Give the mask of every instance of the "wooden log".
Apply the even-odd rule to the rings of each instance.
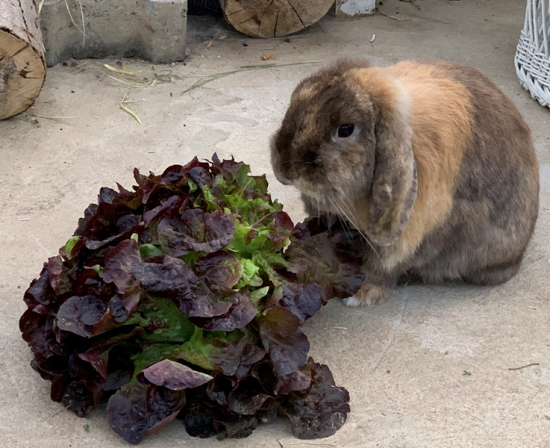
[[[226,20],[238,31],[251,37],[268,38],[286,36],[303,30],[320,20],[329,10],[335,0],[221,0],[221,4]]]
[[[5,119],[27,110],[34,102],[44,84],[46,69],[42,37],[39,25],[36,5],[34,0],[0,0],[0,119]]]

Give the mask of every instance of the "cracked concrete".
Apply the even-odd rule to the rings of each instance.
[[[29,367],[30,352],[20,337],[17,322],[25,307],[21,295],[48,256],[53,256],[71,234],[85,207],[95,199],[100,186],[132,185],[132,168],[159,172],[171,164],[188,162],[193,156],[208,157],[216,150],[221,157],[234,156],[251,164],[254,173],[267,173],[273,195],[280,199],[296,222],[304,217],[296,191],[276,183],[269,164],[267,144],[284,113],[291,92],[298,81],[316,69],[317,63],[235,73],[183,94],[184,90],[205,75],[237,70],[244,65],[259,64],[261,54],[276,54],[278,64],[329,60],[342,55],[363,55],[382,65],[409,58],[440,57],[475,66],[501,86],[518,106],[532,128],[541,167],[541,199],[538,226],[519,275],[507,284],[492,288],[461,286],[406,286],[396,289],[384,305],[352,310],[333,300],[305,326],[315,360],[329,364],[337,383],[349,389],[352,409],[346,424],[333,438],[304,442],[294,439],[283,421],[261,427],[248,439],[219,442],[189,438],[178,421],[141,444],[145,447],[308,447],[311,443],[342,448],[494,447],[499,448],[550,447],[550,357],[550,231],[550,110],[541,107],[520,87],[512,63],[524,16],[524,2],[509,0],[452,1],[416,0],[419,10],[409,3],[384,0],[383,12],[409,21],[398,21],[379,15],[344,22],[328,17],[304,33],[289,40],[248,40],[210,19],[189,19],[188,62],[166,68],[179,77],[174,83],[129,90],[128,106],[142,118],[141,126],[118,106],[128,87],[99,73],[90,60],[79,67],[56,67],[49,70],[44,90],[29,114],[0,123],[0,177],[2,181],[0,228],[3,268],[0,272],[0,333],[3,342],[0,357],[0,446],[24,448],[60,448],[89,446],[116,447],[128,446],[108,428],[103,407],[83,421],[49,400],[49,384]],[[207,49],[204,42],[218,33],[228,36]],[[148,71],[150,64],[125,61],[131,69]],[[515,370],[531,363],[540,364]]]

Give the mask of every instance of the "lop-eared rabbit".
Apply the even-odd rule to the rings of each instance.
[[[382,300],[403,275],[411,273],[428,283],[456,280],[482,285],[494,285],[507,281],[517,273],[537,219],[539,186],[538,165],[529,128],[513,103],[497,86],[476,69],[442,61],[417,62],[407,61],[383,68],[373,67],[366,61],[341,60],[302,81],[294,91],[281,126],[272,139],[271,152],[272,165],[279,181],[299,188],[308,214],[333,213],[353,224],[371,245],[364,258],[365,281],[359,291],[345,301],[347,305],[375,304]]]

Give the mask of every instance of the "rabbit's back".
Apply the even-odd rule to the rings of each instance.
[[[537,218],[539,188],[538,165],[529,127],[512,101],[492,82],[475,69],[447,62],[436,62],[429,65],[406,63],[394,65],[395,74],[411,91],[413,105],[417,101],[416,94],[424,99],[434,97],[427,93],[430,89],[420,75],[424,70],[433,81],[431,89],[439,87],[439,95],[457,91],[456,84],[464,90],[462,100],[467,104],[457,111],[458,98],[450,96],[451,102],[440,96],[434,103],[454,111],[430,113],[434,126],[431,132],[423,129],[414,129],[419,111],[413,112],[413,148],[419,169],[419,196],[423,183],[420,170],[424,168],[432,197],[438,195],[439,182],[452,190],[452,205],[446,220],[429,233],[416,251],[413,264],[425,279],[437,281],[443,278],[463,278],[477,283],[492,284],[506,280],[517,271]],[[454,154],[441,154],[439,148],[447,146],[441,130],[441,121],[452,127],[469,126],[468,132],[460,129],[460,136],[450,147]],[[415,138],[416,130],[421,139],[432,138],[432,154],[425,154],[427,145]],[[491,271],[494,266],[495,275],[484,275],[480,270]],[[455,166],[459,158],[459,170],[448,169]],[[444,158],[437,161],[432,160],[439,155]],[[419,121],[426,126],[424,118]],[[449,192],[441,189],[445,196]],[[445,179],[449,174],[454,177]]]

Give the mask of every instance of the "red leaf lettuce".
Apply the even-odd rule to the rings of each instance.
[[[90,204],[73,235],[55,258],[50,258],[23,296],[28,308],[20,319],[21,334],[33,352],[32,367],[51,383],[51,397],[82,417],[101,401],[108,401],[107,414],[112,430],[134,445],[178,416],[191,436],[246,437],[261,422],[274,420],[278,412],[288,416],[293,433],[300,438],[324,437],[335,433],[342,426],[349,411],[347,390],[336,386],[328,368],[308,359],[309,343],[301,327],[330,297],[351,295],[361,284],[361,241],[356,234],[325,216],[294,226],[280,204],[270,199],[265,176],[251,176],[249,166],[230,160],[220,161],[215,154],[211,162],[201,162],[196,158],[184,166],[172,165],[161,175],[134,173],[137,184],[132,190],[101,188],[97,204]]]

